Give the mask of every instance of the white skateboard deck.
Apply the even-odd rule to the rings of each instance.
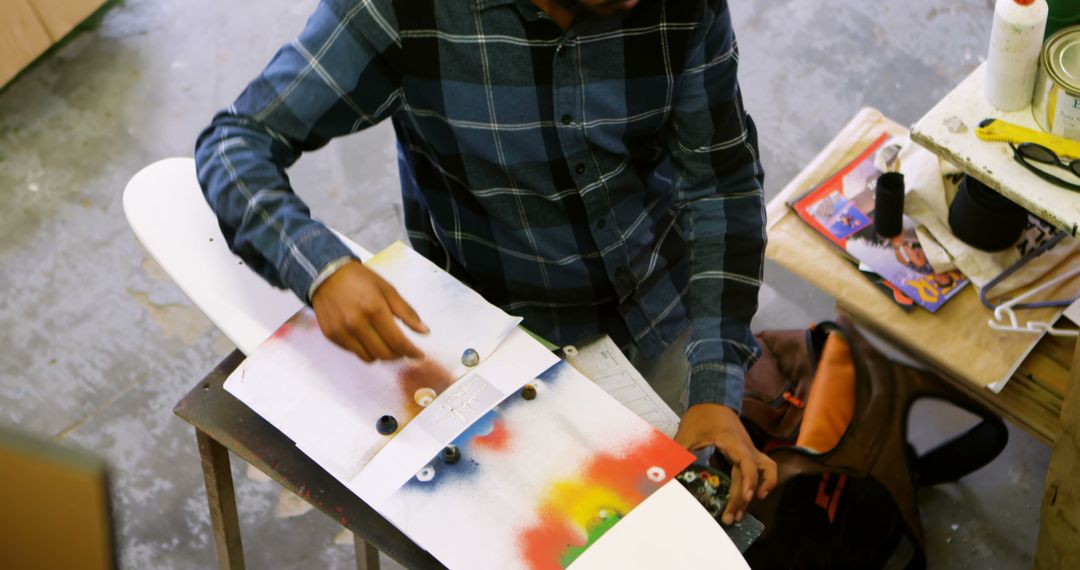
[[[194,303],[244,354],[251,354],[303,305],[291,291],[275,289],[248,268],[228,249],[216,219],[203,196],[196,177],[194,161],[188,158],[169,158],[151,164],[135,175],[124,190],[123,205],[126,217],[138,239],[169,276]],[[683,487],[673,480],[646,500],[572,564],[573,570],[620,568],[624,569],[687,568],[749,568],[725,533]],[[362,261],[372,255],[348,239],[338,234]]]
[[[291,291],[276,289],[248,268],[228,249],[215,217],[205,200],[197,181],[194,160],[186,158],[169,158],[149,165],[134,176],[125,189],[123,205],[127,219],[138,239],[169,276],[206,316],[245,354],[250,354],[279,327],[303,306]],[[356,255],[364,261],[371,256],[369,252],[339,234]]]

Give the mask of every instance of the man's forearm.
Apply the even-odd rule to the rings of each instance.
[[[702,23],[700,43],[691,48],[673,110],[668,146],[676,173],[673,188],[690,249],[690,272],[686,297],[692,332],[687,348],[690,367],[690,405],[705,402],[721,403],[739,411],[745,372],[759,352],[749,326],[757,307],[757,296],[761,281],[765,241],[763,195],[763,179],[754,124],[743,108],[737,78],[738,52],[727,2],[710,0]]]
[[[745,372],[758,356],[758,348],[749,327],[757,309],[765,243],[762,194],[759,188],[726,195],[725,199],[691,206],[694,230],[691,245],[691,273],[689,279],[688,302],[693,330],[687,350],[690,368],[689,400],[691,405],[703,402],[721,403],[740,410]]]
[[[307,301],[311,284],[327,264],[350,253],[335,235],[319,222],[311,218],[308,208],[291,189],[283,169],[294,160],[290,149],[265,128],[248,118],[221,113],[197,142],[196,157],[199,179],[206,198],[217,216],[224,235],[231,249],[271,284],[293,290],[301,300]]]
[[[320,3],[298,38],[282,47],[264,71],[253,80],[230,108],[218,114],[200,137],[196,149],[197,172],[207,200],[214,211],[230,248],[273,285],[289,288],[307,303],[312,284],[330,263],[351,253],[327,227],[312,218],[304,202],[293,192],[285,172],[304,152],[319,148],[333,138],[369,127],[391,115],[400,105],[400,79],[383,57],[383,50],[398,40],[395,31],[385,26],[375,4],[329,3]]]

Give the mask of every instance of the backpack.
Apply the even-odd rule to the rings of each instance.
[[[888,360],[848,326],[825,321],[807,330],[762,332],[757,338],[764,354],[747,373],[742,418],[756,446],[775,460],[778,466],[778,486],[766,499],[754,501],[747,511],[766,525],[763,535],[745,554],[752,568],[869,568],[892,567],[925,568],[925,543],[916,496],[916,487],[957,480],[991,462],[1007,444],[1008,431],[1000,418],[934,375]],[[982,420],[973,428],[918,457],[906,438],[909,409],[916,400],[929,397],[947,401],[978,416]]]

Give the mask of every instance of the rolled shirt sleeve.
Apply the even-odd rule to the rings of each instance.
[[[701,41],[690,51],[690,59],[678,87],[669,129],[667,146],[675,173],[673,190],[689,245],[690,267],[687,302],[692,331],[686,350],[689,361],[689,405],[712,401],[741,411],[745,372],[760,353],[749,326],[757,308],[766,239],[762,171],[758,155],[756,129],[743,107],[737,79],[738,53],[726,1],[710,2],[703,20]]]
[[[333,138],[367,128],[390,116],[400,104],[400,81],[385,62],[385,53],[400,45],[392,13],[378,2],[351,2],[342,0],[321,2],[298,38],[281,48],[263,72],[250,83],[233,105],[217,114],[197,140],[195,153],[199,182],[231,250],[274,286],[291,289],[306,303],[312,285],[327,266],[351,252],[324,224],[312,218],[308,207],[292,189],[286,171],[304,151],[320,148]]]

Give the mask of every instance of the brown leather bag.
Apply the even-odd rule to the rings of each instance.
[[[986,464],[999,454],[1007,441],[1007,431],[1000,418],[933,375],[887,360],[848,326],[824,322],[805,331],[769,331],[757,336],[764,355],[747,373],[743,420],[759,448],[769,454],[779,466],[779,486],[767,499],[753,502],[749,512],[765,524],[765,532],[746,554],[753,567],[773,568],[870,567],[883,565],[898,547],[901,535],[906,535],[914,548],[907,566],[916,568],[925,566],[925,545],[916,496],[916,486],[956,480]],[[976,427],[917,458],[906,437],[908,413],[915,400],[926,397],[938,398],[967,410],[983,419]]]

